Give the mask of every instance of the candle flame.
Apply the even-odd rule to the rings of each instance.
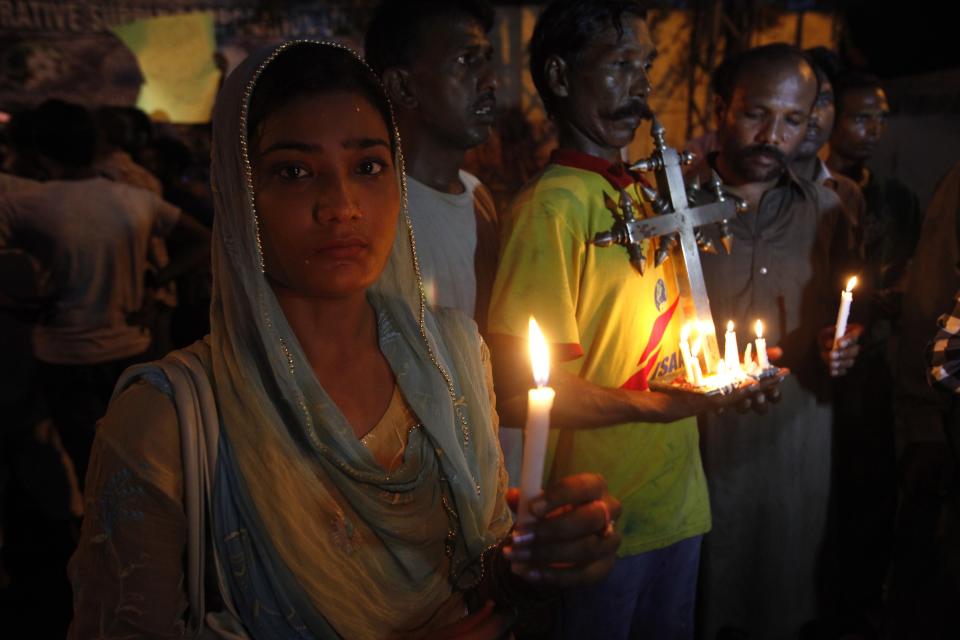
[[[755,330],[757,338],[762,338],[763,336],[763,325],[762,321],[758,319],[756,322],[755,326]]]
[[[545,339],[535,319],[531,316],[529,323],[529,342],[530,356],[533,372],[534,379],[538,387],[543,387],[547,385],[549,378],[550,359],[548,347]]]
[[[727,332],[733,332],[734,330],[734,324],[732,320],[727,322]]]
[[[858,282],[857,276],[852,276],[848,281],[846,287],[846,292],[851,292],[856,286]]]
[[[681,342],[688,342],[691,330],[689,323],[685,323],[681,329],[680,338]]]

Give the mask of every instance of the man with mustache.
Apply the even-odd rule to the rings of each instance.
[[[643,273],[633,267],[623,246],[600,248],[591,244],[594,234],[611,229],[615,219],[609,205],[630,198],[638,209],[647,209],[637,175],[626,170],[620,154],[649,112],[646,101],[652,86],[648,75],[656,53],[641,4],[633,0],[556,0],[541,13],[530,43],[530,70],[539,93],[558,131],[559,146],[542,172],[522,189],[504,219],[503,247],[490,308],[489,334],[500,413],[505,424],[522,426],[531,382],[526,340],[529,318],[533,315],[550,343],[553,363],[549,383],[557,392],[551,415],[551,445],[547,454],[545,478],[559,477],[574,471],[604,473],[611,493],[622,500],[623,512],[615,527],[622,536],[621,555],[608,579],[596,586],[563,592],[558,638],[693,638],[693,614],[701,538],[710,529],[710,513],[694,415],[714,405],[695,394],[676,396],[649,391],[648,381],[684,368],[677,349],[682,319],[673,260],[655,267],[653,247],[647,242]]]
[[[493,50],[487,34],[493,26],[494,12],[486,0],[384,0],[376,9],[365,38],[366,60],[382,79],[396,112],[405,155],[408,190],[409,211],[416,235],[421,274],[430,304],[458,308],[475,318],[483,334],[486,327],[486,313],[499,249],[497,219],[492,196],[476,177],[461,169],[467,151],[488,139],[495,118],[497,82],[493,64]]]
[[[734,240],[730,254],[703,255],[703,266],[713,314],[718,325],[732,319],[743,338],[752,337],[755,320],[762,319],[769,352],[792,371],[780,387],[782,399],[763,417],[730,413],[700,416],[701,451],[710,490],[715,529],[705,539],[701,579],[700,608],[703,637],[794,638],[803,625],[820,617],[817,582],[821,549],[826,538],[831,473],[832,405],[818,394],[832,376],[841,376],[856,358],[856,331],[847,332],[837,349],[817,346],[822,339],[832,343],[832,329],[822,330],[834,317],[839,286],[831,274],[831,251],[841,206],[835,192],[796,174],[789,166],[803,140],[818,88],[816,73],[804,54],[792,46],[776,44],[750,50],[732,60],[717,99],[718,151],[705,157],[692,173],[707,182],[715,170],[729,190],[747,201],[749,210],[728,222]],[[703,234],[720,246],[717,228],[705,228]]]

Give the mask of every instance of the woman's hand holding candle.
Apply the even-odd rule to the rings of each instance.
[[[511,571],[527,581],[565,587],[592,583],[606,576],[612,567],[620,540],[615,530],[615,521],[620,515],[620,502],[607,495],[605,479],[595,474],[581,474],[565,478],[545,491],[540,491],[549,426],[549,416],[556,393],[548,386],[550,358],[547,343],[532,317],[529,326],[529,349],[536,387],[528,391],[528,414],[525,431],[520,487],[517,493],[518,511],[517,526],[503,549],[503,557],[510,562]]]
[[[616,520],[620,517],[621,509],[619,501],[607,493],[605,480],[598,474],[582,473],[563,478],[543,491],[528,503],[531,519],[516,528],[503,549],[503,557],[510,562],[511,571],[527,582],[562,587],[590,584],[606,576],[612,568],[621,539],[616,530]]]

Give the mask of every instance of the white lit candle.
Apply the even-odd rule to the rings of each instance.
[[[752,373],[755,367],[752,356],[753,343],[748,341],[745,350],[743,360],[743,364],[744,370],[748,373]]]
[[[757,320],[755,327],[757,337],[755,341],[755,348],[757,353],[758,367],[759,371],[764,371],[770,367],[770,365],[767,354],[766,342],[763,336],[763,326],[762,321]]]
[[[529,502],[540,494],[549,428],[549,416],[555,396],[555,391],[548,386],[550,358],[546,341],[535,321],[531,316],[529,326],[529,347],[534,379],[537,387],[528,391],[528,413],[525,427],[518,510],[518,524],[524,524],[534,520],[529,510]]]
[[[691,353],[689,339],[690,329],[689,324],[685,324],[681,330],[680,341],[680,348],[685,368],[685,373],[687,382],[692,385],[696,384],[693,365],[693,357]]]
[[[727,326],[727,330],[725,334],[725,352],[724,359],[727,371],[734,375],[741,370],[739,356],[739,351],[736,333],[734,330],[734,322],[728,321]]]
[[[857,277],[853,276],[848,280],[846,288],[841,294],[841,300],[836,321],[834,343],[834,348],[836,348],[839,340],[845,335],[852,301],[852,291],[855,287],[857,283]]]
[[[691,361],[693,369],[694,385],[695,386],[699,387],[703,385],[703,375],[699,359],[699,355],[704,337],[701,334],[693,343],[691,347]]]

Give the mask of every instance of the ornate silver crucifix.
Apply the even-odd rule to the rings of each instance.
[[[637,218],[633,202],[625,191],[621,191],[619,207],[611,201],[606,202],[616,220],[612,230],[596,234],[592,244],[603,247],[618,244],[626,247],[632,264],[642,275],[646,260],[643,254],[642,239],[659,237],[659,246],[654,260],[657,265],[677,254],[682,258],[674,261],[683,316],[712,327],[713,322],[699,253],[701,249],[708,252],[716,252],[711,242],[702,238],[698,228],[710,224],[718,224],[725,251],[729,252],[733,242],[726,222],[747,208],[746,202],[724,191],[719,177],[715,172],[710,183],[703,189],[715,195],[715,202],[691,208],[702,188],[696,182],[688,189],[685,185],[680,165],[693,163],[693,155],[688,152],[681,153],[665,144],[663,126],[654,118],[651,133],[656,146],[652,155],[631,165],[630,169],[655,173],[657,190],[642,186],[645,197],[649,199],[655,215],[647,218]],[[721,357],[714,331],[707,331],[705,347],[714,363]]]

